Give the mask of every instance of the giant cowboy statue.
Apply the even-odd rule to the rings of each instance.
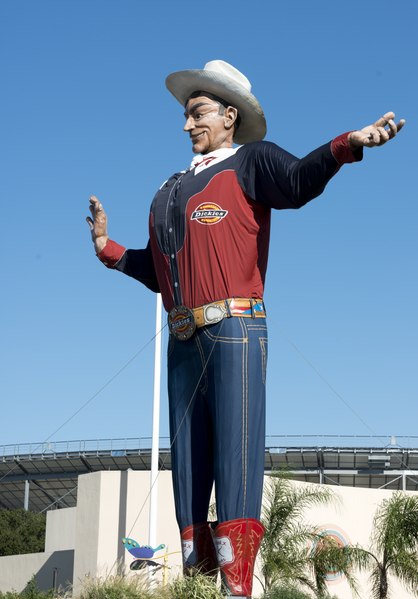
[[[362,129],[342,134],[300,159],[264,139],[266,132],[265,116],[246,76],[221,59],[206,64],[203,70],[189,70],[172,73],[166,79],[166,86],[183,107],[186,121],[184,130],[190,137],[194,158],[189,167],[170,176],[157,192],[151,204],[149,220],[149,241],[145,249],[127,249],[108,238],[107,217],[98,198],[90,197],[91,218],[87,218],[98,258],[108,267],[122,272],[136,279],[153,291],[161,293],[169,324],[168,366],[169,413],[172,450],[172,470],[176,515],[183,545],[184,571],[188,573],[196,569],[213,576],[220,568],[227,597],[251,597],[254,563],[264,531],[260,518],[263,485],[265,425],[265,387],[267,348],[266,310],[263,299],[269,244],[271,209],[299,208],[322,193],[327,183],[344,164],[362,160],[363,147],[381,146],[396,135],[404,125],[403,119],[396,125],[392,111],[387,113],[373,124]],[[214,482],[218,523],[208,524],[208,507]]]

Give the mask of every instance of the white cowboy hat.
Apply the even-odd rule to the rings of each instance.
[[[166,77],[166,87],[184,107],[191,94],[197,91],[209,92],[228,102],[238,110],[241,121],[234,137],[234,142],[239,144],[262,140],[266,133],[266,123],[263,111],[258,101],[252,93],[250,81],[239,71],[227,62],[220,60],[214,60],[205,64],[204,70],[189,70],[174,72]]]

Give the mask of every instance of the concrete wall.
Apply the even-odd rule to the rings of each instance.
[[[12,591],[22,592],[32,577],[36,576],[38,588],[44,590],[61,587],[66,588],[73,582],[73,570],[74,560],[76,508],[68,508],[60,510],[52,510],[46,513],[45,553],[31,553],[23,555],[13,555],[0,558],[0,592]]]
[[[6,556],[0,558],[0,591],[5,592],[11,591],[22,592],[35,574],[37,583],[39,589],[46,590],[53,588],[56,583],[56,588],[60,587],[67,588],[69,583],[73,580],[73,568],[74,550],[68,550],[43,553],[38,553],[14,556]]]
[[[74,559],[76,508],[47,511],[45,547],[46,552],[13,556],[0,557],[0,592],[13,591],[22,592],[31,578],[35,576],[39,590],[46,590],[61,587],[66,588],[73,582],[73,565]]]
[[[46,553],[0,558],[0,590],[4,592],[14,589],[21,592],[34,573],[41,589],[52,588],[55,571],[58,584],[63,585],[72,580],[74,584],[74,595],[77,596],[86,577],[102,577],[123,572],[129,572],[129,565],[133,558],[123,547],[122,538],[131,537],[141,544],[148,544],[150,472],[133,471],[106,471],[79,476],[77,507],[49,512],[47,516]],[[373,516],[377,507],[383,499],[392,496],[390,491],[334,486],[333,490],[336,497],[334,504],[311,509],[305,517],[309,522],[348,542],[368,547],[372,528]],[[169,555],[170,576],[177,576],[181,571],[181,549],[175,516],[170,471],[161,471],[158,478],[158,522],[156,538],[156,545],[164,544]],[[351,599],[352,595],[345,580],[336,576],[329,584],[329,591],[340,599]],[[392,596],[398,599],[414,599],[393,580]],[[358,578],[361,583],[360,598],[370,597],[367,575]],[[261,586],[255,581],[254,596],[261,596]],[[304,482],[293,485],[305,487]]]
[[[74,595],[79,592],[86,577],[102,577],[122,572],[129,571],[129,564],[134,558],[123,548],[122,539],[126,537],[134,538],[139,544],[148,544],[149,512],[149,500],[150,472],[127,471],[125,472],[102,472],[84,475],[79,477],[74,569]],[[175,519],[170,472],[161,472],[158,481],[158,510],[157,545],[165,544],[170,552],[180,552],[180,543]],[[178,573],[181,566],[181,554],[177,553],[171,556],[170,566]]]
[[[133,471],[123,472],[106,472],[84,475],[79,480],[77,527],[74,578],[75,593],[79,592],[84,576],[105,576],[126,570],[133,559],[121,544],[121,538],[128,536],[143,544],[148,544],[149,492],[149,473]],[[336,499],[333,505],[311,509],[307,515],[309,522],[354,544],[359,543],[367,548],[372,530],[373,516],[377,506],[383,499],[391,496],[391,491],[332,486]],[[175,517],[170,472],[162,471],[158,479],[158,524],[156,545],[164,543],[169,553],[170,576],[177,576],[181,571],[181,547]],[[329,583],[330,591],[340,599],[353,599],[346,580],[337,577]],[[414,599],[393,580],[393,597],[399,599]],[[361,576],[361,598],[370,597],[367,575]],[[261,585],[255,581],[254,595],[261,595]],[[294,482],[298,486],[307,487],[305,483]],[[100,499],[92,500],[98,492]]]
[[[336,538],[341,538],[352,544],[358,544],[365,548],[370,548],[370,542],[373,529],[373,519],[376,509],[384,499],[390,498],[394,492],[383,489],[371,489],[331,486],[336,498],[334,505],[323,506],[312,508],[306,516],[306,521],[325,530],[333,532]],[[352,599],[352,594],[345,579],[337,577],[328,583],[330,593],[342,599]],[[416,599],[416,595],[409,594],[395,579],[391,577],[391,597],[398,599]],[[361,599],[371,597],[368,573],[360,574],[356,573],[357,578],[361,589],[360,594]],[[296,481],[292,484],[302,487],[307,485]],[[417,495],[417,493],[409,492],[408,495]]]
[[[45,547],[45,552],[62,551],[60,550],[74,549],[75,545],[75,528],[77,507],[55,510],[51,510],[47,512]]]

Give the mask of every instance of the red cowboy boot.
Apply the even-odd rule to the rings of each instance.
[[[215,550],[211,528],[208,522],[197,523],[190,525],[181,531],[181,535],[183,556],[183,563],[184,573],[188,575],[194,572],[198,572],[216,577],[218,572],[218,563]]]
[[[223,580],[231,597],[242,597],[251,598],[254,566],[257,553],[265,531],[264,527],[258,520],[243,518],[220,523],[215,529],[215,543],[217,556]]]

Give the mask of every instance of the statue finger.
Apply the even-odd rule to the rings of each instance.
[[[379,144],[381,145],[387,142],[393,135],[390,135],[389,131],[388,131],[383,127],[378,127],[377,130],[380,136]]]
[[[394,119],[395,115],[393,112],[387,112],[380,118],[375,122],[375,126],[378,127],[385,127],[388,123],[389,120]]]
[[[390,138],[392,138],[397,134],[398,130],[398,128],[396,124],[393,119],[390,119],[388,122],[388,126],[389,128],[388,133]]]

